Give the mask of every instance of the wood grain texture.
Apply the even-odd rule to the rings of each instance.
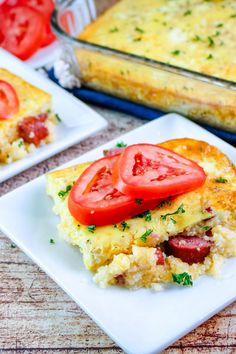
[[[85,354],[92,354],[105,353],[113,354],[124,353],[114,343],[61,289],[22,252],[17,248],[12,248],[10,240],[0,233],[0,354],[16,353],[27,354],[55,354],[59,353],[72,354],[78,353]],[[231,354],[236,353],[236,302],[219,313],[204,324],[186,336],[164,351],[165,354]],[[93,148],[142,124],[141,120],[117,113],[111,113],[106,110],[96,109],[108,119],[109,125],[107,129],[93,137],[67,150],[0,185],[0,196],[55,167]]]

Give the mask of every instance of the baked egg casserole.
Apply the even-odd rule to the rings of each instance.
[[[235,209],[236,195],[236,179],[235,168],[228,158],[215,147],[205,142],[186,138],[167,141],[156,146],[176,153],[198,165],[204,172],[206,176],[205,183],[194,190],[161,200],[151,209],[115,224],[107,217],[107,224],[102,226],[90,225],[84,225],[72,216],[68,206],[68,200],[71,196],[72,191],[77,182],[93,164],[89,162],[48,173],[46,185],[47,194],[54,200],[53,212],[61,218],[58,227],[60,234],[66,241],[80,249],[85,267],[94,273],[94,281],[102,287],[116,285],[131,288],[140,288],[145,287],[159,290],[164,283],[177,283],[181,285],[192,285],[193,280],[204,274],[219,276],[221,267],[226,258],[236,257],[236,213]],[[141,200],[135,200],[139,205]],[[91,215],[95,211],[90,209]]]
[[[177,1],[165,0],[120,0],[103,14],[85,28],[79,36],[79,39],[104,47],[110,48],[168,64],[236,83],[235,39],[236,35],[236,3],[232,0],[215,0],[211,1],[199,0],[181,0]],[[236,132],[236,92],[213,84],[208,80],[204,81],[169,72],[159,67],[153,67],[137,63],[131,58],[127,60],[121,59],[117,54],[110,55],[82,48],[77,48],[76,53],[80,68],[83,82],[87,86],[155,107],[167,111],[175,111],[186,115],[202,122]]]
[[[21,78],[5,69],[0,68],[0,97],[2,100],[0,107],[0,163],[9,163],[23,158],[29,153],[33,151],[38,147],[52,142],[54,139],[54,128],[57,122],[56,117],[52,110],[52,99],[51,95],[25,81]],[[6,116],[2,114],[4,110]]]

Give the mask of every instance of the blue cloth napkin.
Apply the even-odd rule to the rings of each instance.
[[[162,116],[167,113],[156,109],[149,108],[143,105],[134,103],[130,101],[123,99],[87,88],[82,87],[80,88],[75,88],[71,90],[67,90],[73,94],[73,95],[84,101],[102,106],[108,108],[129,114],[145,120],[152,120]],[[236,144],[236,134],[225,131],[218,128],[214,128],[210,126],[203,124],[199,124],[204,128],[222,139],[227,141],[232,144]],[[49,78],[58,84],[58,81],[55,77],[53,69],[49,69],[48,74]]]

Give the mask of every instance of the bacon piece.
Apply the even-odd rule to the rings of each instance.
[[[168,254],[172,255],[191,265],[191,264],[196,263],[202,263],[207,255],[209,254],[211,246],[212,246],[213,242],[209,241],[197,236],[175,236],[168,240],[167,246]]]

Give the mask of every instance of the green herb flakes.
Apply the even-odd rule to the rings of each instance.
[[[202,226],[202,228],[204,231],[208,231],[213,227],[209,226]]]
[[[116,145],[116,147],[120,148],[125,147],[127,147],[127,143],[126,145],[122,140],[120,143],[119,141]]]
[[[232,18],[236,18],[236,12],[235,14],[233,14],[229,17]]]
[[[72,185],[68,185],[65,190],[62,190],[58,192],[58,196],[62,199],[64,199],[72,188]]]
[[[171,54],[175,56],[179,55],[181,51],[177,49],[177,50],[172,51]]]
[[[11,243],[10,247],[13,249],[17,248],[15,247],[17,246],[13,243]]]
[[[146,230],[146,231],[142,236],[141,234],[140,240],[143,242],[147,242],[147,237],[154,231],[151,229],[150,229]]]
[[[222,23],[220,23],[215,26],[218,28],[220,28],[224,26],[224,24]]]
[[[108,31],[111,33],[114,33],[119,31],[119,30],[116,26],[112,28]]]
[[[186,272],[178,274],[176,273],[172,273],[172,276],[173,282],[180,284],[178,285],[187,286],[191,286],[193,285],[192,276]]]
[[[123,221],[122,223],[121,221],[122,231],[126,231],[125,230],[130,228],[127,222]]]
[[[161,219],[163,220],[167,220],[165,219],[169,216],[180,214],[181,214],[185,213],[184,204],[181,204],[178,209],[174,212],[172,213],[168,213],[164,215],[161,215]]]
[[[135,31],[139,32],[140,33],[144,33],[145,32],[142,28],[138,27],[135,27]]]
[[[55,241],[52,237],[49,242],[51,243],[49,244],[55,244]]]
[[[199,41],[201,41],[201,37],[199,35],[195,35],[192,40],[196,42]]]
[[[23,146],[24,145],[24,141],[22,138],[20,140],[19,138],[18,145],[19,148]]]
[[[168,200],[164,200],[160,202],[157,207],[160,208],[161,208],[166,205],[171,205],[171,202]]]
[[[209,60],[213,59],[214,58],[212,54],[209,54],[206,59]]]
[[[133,40],[134,42],[138,42],[142,40],[142,38],[140,37],[135,38]]]
[[[208,41],[208,46],[210,47],[214,47],[215,45],[215,43],[212,37],[209,36],[207,39]]]
[[[92,233],[94,233],[96,228],[96,225],[90,225],[88,226],[87,227],[88,231]]]
[[[215,179],[215,182],[220,183],[226,183],[229,181],[227,179],[222,177],[217,177],[219,178]]]
[[[175,224],[177,223],[175,219],[171,218],[170,219],[174,225]]]
[[[152,220],[152,215],[150,211],[147,211],[145,217],[145,221],[149,221],[148,222]]]
[[[135,203],[139,204],[140,206],[142,203],[142,199],[135,199]]]
[[[184,14],[184,16],[188,16],[192,14],[192,11],[191,10],[187,10]]]
[[[55,116],[58,122],[61,122],[62,121],[59,115],[56,113]]]

